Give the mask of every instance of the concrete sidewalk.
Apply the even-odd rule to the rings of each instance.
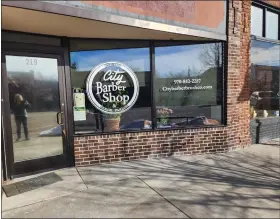
[[[62,177],[63,181],[31,191],[7,198],[3,196],[3,209],[2,218],[37,218],[41,217],[72,218],[151,218],[261,218],[280,218],[280,212],[280,145],[253,145],[248,148],[223,154],[175,157],[118,163],[88,167],[64,169],[55,172]]]

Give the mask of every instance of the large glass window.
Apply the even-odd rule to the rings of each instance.
[[[251,7],[251,34],[254,35],[262,37],[263,33],[263,9],[258,7],[252,6]]]
[[[197,126],[210,126],[222,124],[223,82],[223,43],[205,43],[195,44],[190,41],[183,42],[155,41],[155,56],[149,56],[154,52],[149,41],[88,40],[72,40],[71,45],[71,72],[74,104],[73,108],[75,133],[94,132],[104,132],[138,130],[145,130],[154,127],[159,129],[192,127]],[[133,71],[137,78],[139,90],[139,94],[131,108],[122,113],[110,114],[117,111],[125,101],[129,102],[134,97],[135,83],[118,66],[108,64],[104,67],[102,63],[117,62],[124,64]],[[155,73],[151,68],[153,61],[155,66]],[[125,98],[118,97],[119,93]],[[150,84],[153,78],[154,85]],[[97,65],[99,70],[95,71]],[[118,89],[115,85],[119,85]]]
[[[252,40],[251,43],[251,94],[250,102],[251,108],[251,118],[259,118],[268,117],[279,116],[279,86],[280,64],[280,45],[278,44]]]
[[[268,11],[266,13],[266,37],[272,39],[277,40],[278,38],[278,31],[279,27],[278,18],[279,15],[275,13]]]
[[[148,46],[148,42],[112,41],[90,40],[92,41],[73,41],[71,45],[71,70],[72,84],[74,99],[74,124],[76,133],[85,131],[94,132],[104,132],[128,130],[151,129],[151,85],[150,80],[151,76],[150,63],[150,51]],[[139,85],[139,94],[136,102],[129,110],[123,113],[115,114],[111,114],[105,113],[93,106],[86,93],[86,83],[89,73],[99,64],[113,61],[122,63],[129,67],[136,75]],[[97,90],[93,92],[101,95],[99,103],[104,107],[112,109],[119,107],[127,99],[131,99],[134,91],[134,85],[127,77],[122,80],[127,82],[121,85],[119,90],[114,90],[110,83],[106,85],[108,89],[112,89],[112,93],[109,92],[101,93],[101,86],[104,74],[102,75],[94,80],[92,84],[97,84]],[[111,70],[113,72],[122,71],[117,67]],[[125,97],[122,102],[121,96]],[[110,70],[105,68],[104,72]],[[124,95],[117,95],[122,92]],[[122,73],[117,74],[122,76]],[[121,99],[116,99],[117,96]]]
[[[222,43],[212,43],[208,44],[183,45],[177,46],[160,46],[155,48],[155,69],[156,73],[155,80],[155,98],[157,110],[157,128],[183,127],[207,125],[217,125],[222,123],[222,80],[223,70],[222,65],[223,61],[222,52]]]

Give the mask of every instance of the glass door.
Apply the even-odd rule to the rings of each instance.
[[[46,55],[15,53],[8,53],[3,55],[5,56],[5,74],[7,89],[5,89],[7,94],[6,103],[8,106],[4,116],[6,117],[5,128],[9,135],[8,142],[8,151],[10,159],[12,163],[12,175],[18,175],[48,169],[62,167],[67,165],[67,158],[66,131],[64,122],[66,121],[65,109],[64,74],[60,56],[58,55]]]

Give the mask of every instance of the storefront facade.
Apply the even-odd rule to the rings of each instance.
[[[251,62],[250,86],[251,94],[250,98],[251,118],[251,135],[253,143],[265,143],[274,139],[280,143],[279,138],[280,134],[279,109],[279,95],[280,97],[279,89],[280,49],[279,12],[279,3],[275,2],[274,5],[278,7],[278,8],[272,8],[267,5],[253,3],[251,10],[251,18],[256,21],[252,23],[251,30],[252,35],[251,40],[251,56],[250,54]]]
[[[3,1],[2,6],[2,104],[2,123],[2,154],[3,172],[6,179],[30,173],[68,166],[80,166],[157,157],[225,152],[250,145],[252,138],[254,120],[250,122],[252,111],[250,83],[251,27],[250,11],[252,6],[250,1],[180,1],[176,2],[160,1],[82,1],[59,2],[43,1],[37,2]],[[23,96],[27,114],[17,116],[19,95]],[[276,130],[279,123],[279,97],[270,113],[276,117]],[[273,72],[270,81],[277,81],[279,93],[279,75]],[[273,68],[274,72],[280,71],[276,63]],[[28,127],[19,132],[19,126]],[[273,92],[277,90],[277,85],[273,85]],[[277,7],[272,6],[273,12],[277,11]],[[23,23],[22,17],[27,18]]]

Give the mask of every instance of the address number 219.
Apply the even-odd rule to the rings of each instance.
[[[37,65],[37,60],[38,59],[28,58],[24,61],[26,61],[26,65]]]

